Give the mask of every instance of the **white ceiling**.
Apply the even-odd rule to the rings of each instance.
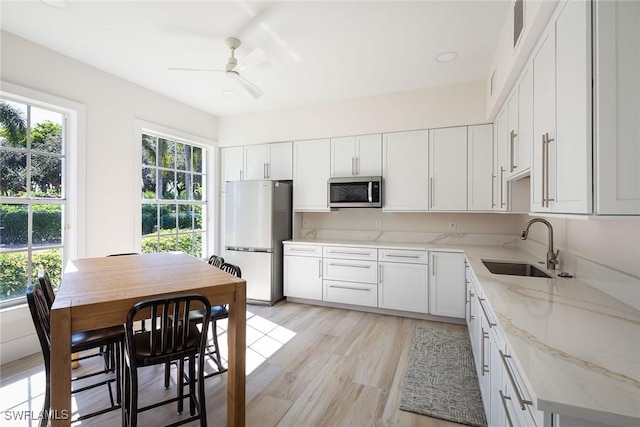
[[[248,2],[242,1],[103,1],[69,0],[67,8],[57,9],[38,1],[5,1],[0,2],[1,27],[12,33],[215,115],[226,115],[284,108],[400,91],[414,90],[487,78],[498,39],[509,9],[510,1],[331,1]],[[240,63],[254,48],[261,47],[270,56],[269,62],[242,72],[242,76],[264,90],[265,94],[256,101],[223,73],[168,71],[167,67],[224,68],[230,53],[223,40],[229,36],[239,37],[243,43],[235,53]],[[436,55],[448,51],[459,52],[457,60],[446,64],[435,61]],[[226,90],[235,90],[239,96],[231,98],[222,94]]]

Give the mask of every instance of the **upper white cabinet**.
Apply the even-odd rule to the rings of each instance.
[[[424,130],[383,134],[383,210],[390,211],[428,211],[428,150],[428,131]]]
[[[493,208],[494,191],[493,186],[493,124],[484,124],[486,125],[469,126],[467,129],[467,162],[468,166],[467,177],[467,209],[471,211],[484,210],[491,211]]]
[[[223,184],[222,191],[224,191],[224,183],[228,181],[238,181],[244,179],[244,171],[243,150],[243,146],[238,146],[234,147],[226,147],[221,149],[222,178]]]
[[[437,252],[431,252],[430,269],[431,267],[430,288],[430,313],[436,315],[460,318],[465,318],[465,294],[466,290],[465,267],[465,256],[461,253]]]
[[[450,211],[467,210],[467,127],[447,128],[429,130],[429,191],[430,195],[429,206],[430,210]]]
[[[364,176],[380,176],[382,169],[382,134],[371,134],[373,135],[351,136],[331,139],[331,177]]]
[[[640,109],[640,39],[640,1],[623,1],[609,2],[599,1],[595,3],[594,29],[595,33],[594,60],[595,93],[594,100],[594,125],[595,179],[596,191],[595,206],[598,214],[640,214],[640,133],[640,122],[638,113]]]
[[[532,211],[538,212],[581,213],[592,213],[592,166],[591,101],[591,24],[590,3],[569,1],[560,5],[547,30],[543,35],[533,58],[533,92],[534,104],[533,168],[531,184]]]
[[[251,180],[261,180],[265,179],[274,180],[292,180],[292,143],[288,142],[269,144],[251,145],[244,147],[245,175],[244,179]]]
[[[293,145],[294,149],[293,182],[293,209],[300,211],[328,211],[327,188],[327,184],[330,174],[330,139],[318,139],[316,140],[295,141]]]
[[[506,211],[508,207],[508,183],[507,179],[508,163],[508,112],[506,107],[498,116],[494,124],[494,145],[493,152],[494,160],[493,167],[494,171],[493,210],[502,211]]]
[[[508,162],[507,179],[516,179],[528,175],[530,171],[531,161],[531,142],[533,134],[533,74],[529,69],[525,69],[521,75],[507,103],[507,118]]]

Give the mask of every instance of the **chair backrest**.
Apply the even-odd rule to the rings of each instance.
[[[210,317],[211,306],[209,302],[204,296],[196,294],[180,294],[146,300],[136,303],[129,311],[125,325],[126,345],[132,366],[148,366],[180,359],[204,351],[207,343],[207,333]],[[199,311],[204,318],[201,332],[189,318],[189,311]],[[143,319],[150,319],[144,333],[134,333],[134,322]]]
[[[224,258],[220,256],[214,255],[213,255],[209,258],[208,263],[211,265],[215,267],[220,268],[221,266],[224,262]]]
[[[48,303],[49,307],[51,307],[54,301],[55,297],[55,293],[49,276],[47,270],[41,269],[38,273],[38,280],[41,286]]]
[[[35,283],[34,285],[30,286],[26,294],[28,304],[32,318],[39,340],[45,363],[45,367],[48,373],[50,354],[50,346],[51,342],[50,335],[50,306],[44,291],[40,283]]]
[[[233,264],[227,263],[223,263],[220,267],[220,269],[230,274],[232,274],[240,278],[241,278],[241,268]]]

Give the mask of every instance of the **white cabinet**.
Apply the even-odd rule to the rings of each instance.
[[[493,200],[494,196],[493,181],[493,124],[486,124],[485,125],[469,126],[467,129],[467,156],[468,172],[467,181],[467,210],[472,211],[485,210],[489,211],[493,209]]]
[[[345,247],[325,247],[323,262],[324,267],[323,278],[323,300],[330,302],[376,307],[378,303],[377,292],[377,249],[373,248]]]
[[[428,282],[428,251],[379,249],[379,253],[378,292],[378,306],[382,308],[422,313],[428,313],[429,309]]]
[[[293,209],[300,211],[328,211],[327,190],[327,183],[330,173],[330,139],[318,139],[316,140],[295,141],[294,146]]]
[[[245,175],[245,179],[250,180],[261,180],[265,179],[276,180],[292,180],[292,142],[284,142],[282,143],[252,145],[244,147]]]
[[[284,296],[289,297],[317,300],[322,300],[323,287],[322,278],[322,247],[314,245],[306,245],[284,244],[284,251],[283,263],[284,275]]]
[[[465,319],[465,259],[464,255],[460,253],[438,252],[431,252],[430,261],[431,274],[430,281],[430,314],[437,315]]]
[[[534,115],[533,164],[531,186],[532,210],[536,212],[592,213],[592,166],[591,101],[591,68],[590,3],[569,1],[560,5],[547,30],[543,35],[533,58]]]
[[[331,139],[331,177],[362,176],[380,176],[382,169],[382,138],[381,134],[373,134],[371,135],[353,136]]]
[[[507,103],[507,115],[508,165],[507,176],[508,180],[517,179],[528,175],[530,171],[531,161],[531,152],[533,132],[533,73],[530,69],[526,68],[522,73]]]
[[[223,183],[228,181],[238,181],[244,179],[244,175],[243,146],[238,146],[236,147],[226,147],[221,149],[222,179]],[[224,191],[224,184],[223,184],[222,191]]]
[[[508,185],[506,172],[508,167],[508,113],[506,107],[498,116],[494,124],[494,147],[493,151],[494,155],[494,192],[493,210],[502,211],[506,211],[508,206]]]
[[[518,149],[517,142],[519,134],[518,118],[519,100],[519,96],[518,87],[516,86],[512,91],[508,100],[506,109],[507,113],[507,121],[508,143],[507,149],[508,151],[508,162],[507,177],[509,178],[513,175],[515,170],[517,170],[517,165]]]
[[[430,198],[429,209],[446,211],[467,210],[467,127],[453,127],[455,128],[434,129],[429,131],[429,187]]]
[[[424,130],[383,134],[383,170],[382,174],[384,183],[383,202],[383,211],[428,211],[428,131]]]

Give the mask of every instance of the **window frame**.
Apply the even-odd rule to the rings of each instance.
[[[61,245],[46,246],[48,248],[62,248],[62,275],[68,260],[85,256],[87,246],[81,236],[86,235],[86,223],[85,210],[86,202],[85,193],[86,171],[84,163],[78,160],[85,158],[86,129],[86,107],[82,104],[42,92],[3,81],[0,81],[0,98],[56,112],[64,116],[62,152],[60,157],[64,159],[62,166],[62,198],[27,197],[10,197],[3,199],[13,204],[24,204],[30,207],[40,204],[58,204],[63,206],[63,212],[61,220]],[[0,310],[26,304],[26,297],[20,297],[0,301]],[[6,251],[6,253],[26,251],[30,254],[34,251],[30,237],[26,248],[14,251]],[[33,277],[33,270],[27,272],[28,281]],[[30,214],[29,219],[29,230],[32,230]],[[34,249],[38,251],[46,247]],[[29,263],[28,270],[33,267]]]

